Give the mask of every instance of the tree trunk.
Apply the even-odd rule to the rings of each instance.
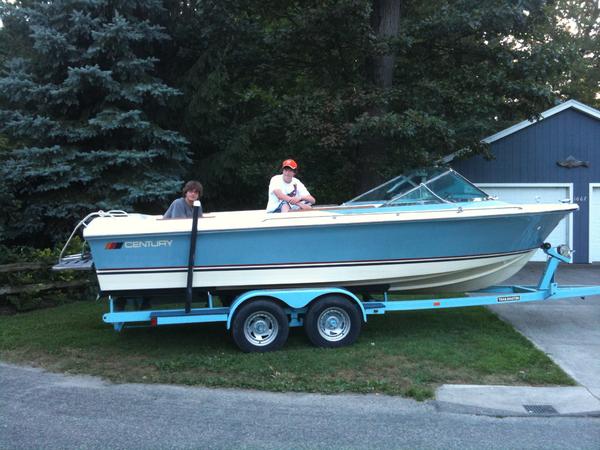
[[[398,35],[399,30],[400,12],[401,0],[374,0],[371,21],[371,25],[379,40],[384,41]],[[386,54],[373,57],[372,80],[377,87],[384,88],[390,88],[393,84],[393,76],[395,60],[395,56],[391,50]]]
[[[376,183],[380,182],[379,169],[385,164],[386,154],[386,145],[385,140],[376,136],[365,139],[359,148],[359,158],[361,162],[358,168],[358,174],[359,186],[361,191],[374,187]],[[373,10],[371,18],[371,25],[379,41],[385,41],[397,35],[399,31],[401,0],[373,0]],[[388,49],[388,53],[381,55],[374,55],[369,62],[369,75],[374,86],[378,89],[387,89],[393,87],[393,78],[395,63],[395,56],[392,49]],[[367,111],[370,116],[377,116],[384,114],[386,110],[381,106],[376,106]]]

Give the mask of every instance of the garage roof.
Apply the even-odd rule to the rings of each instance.
[[[569,108],[573,108],[598,119],[600,119],[600,111],[586,105],[575,100],[568,100],[540,114],[540,120],[550,117]],[[521,122],[495,134],[483,139],[483,142],[488,143],[488,144],[498,140],[536,123],[539,120],[525,120]]]

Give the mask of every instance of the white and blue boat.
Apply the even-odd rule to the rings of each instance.
[[[81,222],[85,225],[83,235],[92,254],[62,258],[57,268],[73,268],[78,265],[94,266],[102,293],[108,295],[144,295],[184,291],[190,278],[193,290],[232,293],[258,288],[338,287],[354,291],[473,291],[504,281],[522,268],[561,220],[579,207],[571,203],[511,205],[491,197],[451,169],[426,169],[399,176],[346,203],[281,214],[270,214],[262,210],[208,213],[198,219],[196,229],[192,232],[193,219],[164,219],[160,216],[121,213],[100,213]],[[192,233],[196,233],[195,255],[189,258]]]

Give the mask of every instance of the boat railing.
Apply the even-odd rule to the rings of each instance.
[[[83,246],[79,254],[71,255],[65,257],[64,255],[71,241],[79,229],[82,227],[86,228],[92,220],[97,217],[127,217],[128,213],[121,210],[111,210],[107,211],[99,210],[100,211],[92,212],[79,221],[73,230],[62,249],[58,259],[58,265],[60,266],[61,262],[71,261],[78,257],[83,260],[84,256],[84,248]],[[85,241],[83,245],[85,246]]]

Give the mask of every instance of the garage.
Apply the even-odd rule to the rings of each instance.
[[[572,183],[556,183],[552,184],[530,183],[478,183],[477,185],[490,195],[497,197],[500,200],[512,203],[555,203],[566,200],[571,201],[573,188]],[[566,243],[573,249],[572,234],[572,215],[567,218],[563,219],[546,240],[554,246]],[[547,256],[540,250],[533,256],[532,261],[545,261]],[[597,188],[597,201],[600,206],[600,184]],[[599,205],[597,221],[600,227],[600,207]],[[600,238],[598,241],[598,250],[600,253]]]
[[[591,183],[589,193],[590,191],[589,200],[590,198],[589,223],[589,228],[590,232],[589,241],[589,256],[590,262],[600,262],[600,183]]]
[[[552,244],[567,243],[577,251],[572,255],[574,263],[600,262],[600,111],[575,100],[568,100],[540,113],[536,120],[524,120],[481,140],[488,146],[488,155],[451,155],[443,161],[452,163],[452,167],[468,179],[477,183],[501,199],[513,202],[554,202],[568,198],[579,204],[580,210],[558,228],[549,238]],[[539,253],[535,260],[544,260]]]

